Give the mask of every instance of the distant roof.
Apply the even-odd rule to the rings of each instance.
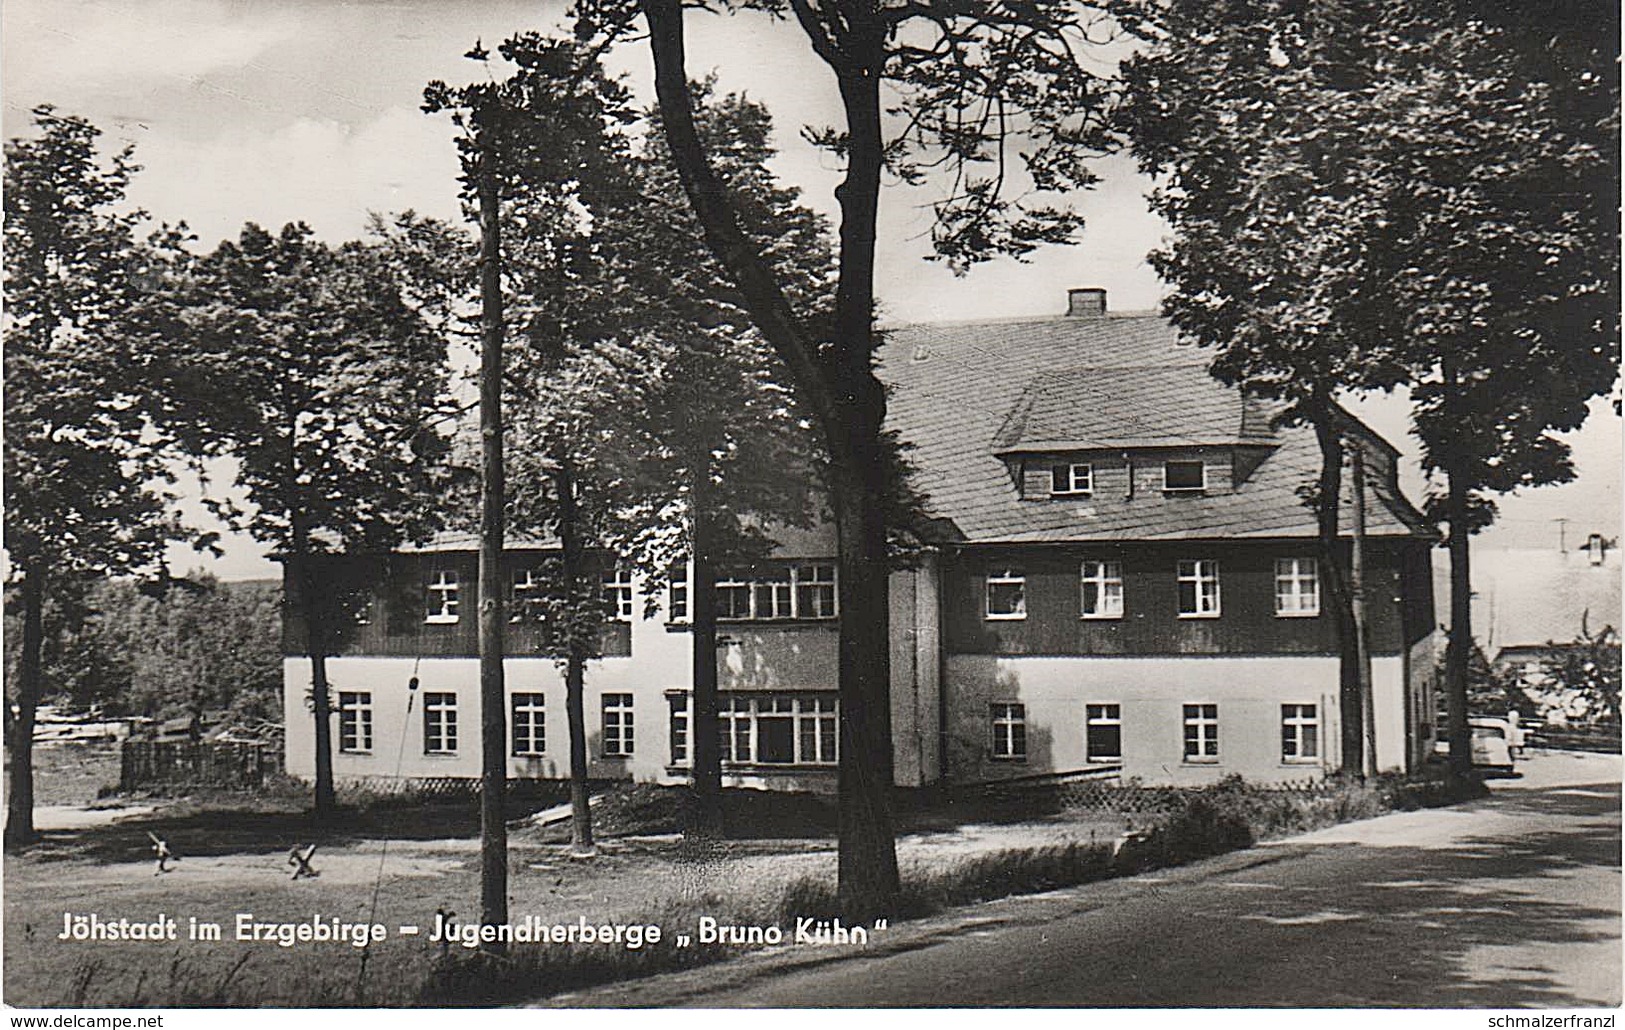
[[[1297,537],[1316,535],[1315,519],[1298,492],[1317,475],[1321,457],[1312,431],[1303,427],[1270,428],[1267,409],[1206,376],[1207,353],[1180,341],[1176,330],[1157,314],[1140,312],[893,326],[884,330],[880,375],[891,389],[888,421],[912,447],[908,458],[918,471],[916,485],[926,494],[931,515],[949,520],[968,542],[1042,542]],[[999,453],[1038,450],[1064,443],[1073,446],[1273,444],[1260,464],[1236,490],[1198,498],[1145,495],[1112,504],[1023,502]],[[1368,532],[1375,536],[1427,535],[1424,520],[1394,489],[1374,489],[1368,508]],[[1343,528],[1352,532],[1352,490],[1344,489]],[[1393,450],[1382,441],[1384,461]]]

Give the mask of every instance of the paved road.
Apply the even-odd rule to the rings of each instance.
[[[1011,899],[877,934],[866,952],[802,947],[556,1000],[554,1004],[608,1006],[797,1007],[814,1006],[1290,1006],[1448,1007],[1459,1008],[1618,1006],[1621,1001],[1621,903],[1620,762],[1616,756],[1532,755],[1521,781],[1499,781],[1491,799],[1447,809],[1399,814],[1340,827],[1180,869],[1034,897]]]

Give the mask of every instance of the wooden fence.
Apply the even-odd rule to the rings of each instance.
[[[264,787],[269,780],[282,773],[282,750],[278,747],[256,743],[187,742],[129,740],[123,743],[121,754],[120,790],[129,791],[160,785],[206,786],[230,789],[251,790]]]

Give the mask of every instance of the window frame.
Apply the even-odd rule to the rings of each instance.
[[[459,722],[458,718],[457,693],[450,691],[430,691],[423,694],[423,752],[425,756],[449,756],[458,754]]]
[[[510,574],[508,602],[510,607],[509,622],[518,623],[531,619],[539,622],[543,616],[543,609],[539,602],[546,596],[546,587],[540,576],[540,568],[535,565],[522,565],[513,567]]]
[[[1219,727],[1219,705],[1215,702],[1184,702],[1182,706],[1182,763],[1187,764],[1212,765],[1221,762]],[[1193,741],[1197,744],[1197,751],[1193,755],[1190,746]],[[1194,727],[1197,731],[1193,739],[1191,731]]]
[[[838,567],[834,560],[800,560],[761,568],[756,574],[733,570],[720,574],[716,581],[718,622],[756,622],[777,623],[810,621],[827,622],[839,618]],[[725,590],[730,603],[724,603]]]
[[[1083,559],[1080,564],[1080,618],[1087,620],[1117,620],[1124,618],[1126,607],[1126,593],[1122,573],[1122,564],[1120,560],[1099,559]],[[1090,583],[1097,587],[1097,599],[1103,601],[1112,596],[1109,587],[1115,584],[1115,611],[1106,610],[1090,612],[1087,603],[1087,587]],[[1089,576],[1090,565],[1097,566],[1097,575]]]
[[[1093,492],[1093,464],[1088,462],[1056,462],[1051,465],[1051,483],[1050,496],[1055,497],[1064,497],[1091,496]],[[1056,473],[1065,469],[1066,476],[1065,487],[1061,488],[1060,482],[1056,477]],[[1084,485],[1078,486],[1078,473],[1079,469],[1083,470]]]
[[[1280,706],[1281,748],[1281,763],[1287,765],[1321,765],[1324,735],[1321,728],[1319,703],[1301,702],[1282,702]],[[1313,754],[1303,755],[1304,731],[1307,727],[1313,730]],[[1293,755],[1286,753],[1289,740],[1294,743],[1298,753]],[[1306,716],[1302,713],[1306,708],[1311,714]],[[1289,714],[1289,709],[1297,709],[1295,713]],[[1288,729],[1293,731],[1289,738]]]
[[[372,755],[374,749],[373,722],[373,704],[371,691],[339,691],[337,695],[339,720],[338,751],[342,754]],[[346,737],[355,738],[356,746],[345,746]]]
[[[727,692],[718,695],[719,754],[722,765],[732,768],[769,769],[833,769],[839,766],[839,698],[832,693],[759,693]],[[791,760],[787,762],[763,760],[761,722],[765,719],[785,719],[790,722],[791,742]]]
[[[1176,602],[1178,619],[1214,619],[1222,616],[1222,592],[1219,561],[1215,559],[1178,559],[1176,563]],[[1184,608],[1183,587],[1186,583],[1194,584],[1192,597],[1195,604],[1195,611],[1189,611]],[[1207,608],[1204,603],[1203,584],[1211,584],[1211,609]],[[1204,575],[1204,568],[1210,570],[1210,574]],[[1191,566],[1190,572],[1186,572],[1186,566]]]
[[[1276,618],[1312,618],[1321,615],[1321,593],[1317,559],[1313,557],[1295,557],[1275,558],[1274,597],[1275,613]],[[1283,601],[1290,598],[1295,606],[1283,607]],[[1283,582],[1291,585],[1287,594],[1282,593]],[[1307,596],[1311,603],[1306,606],[1303,599]],[[1307,592],[1302,588],[1305,583],[1310,586]]]
[[[1085,763],[1090,764],[1100,764],[1121,763],[1123,759],[1123,735],[1122,706],[1120,702],[1085,702],[1084,737]],[[1118,745],[1116,755],[1098,756],[1094,754],[1090,739],[1090,729],[1095,726],[1113,726],[1117,728]],[[1093,709],[1110,710],[1111,714],[1103,714],[1097,718],[1093,713]]]
[[[532,758],[546,754],[545,694],[534,691],[516,691],[510,695],[509,709],[510,715],[510,753],[511,757]],[[523,722],[530,746],[527,750],[520,748],[521,726]],[[521,719],[523,713],[527,718]]]
[[[425,624],[451,625],[460,622],[460,606],[461,580],[459,570],[454,567],[433,567],[425,584]],[[439,600],[438,609],[429,606],[428,601],[438,594]]]
[[[691,587],[688,564],[684,562],[675,565],[668,571],[667,594],[667,613],[669,621],[676,623],[685,623],[691,620],[690,607]]]
[[[692,766],[693,756],[693,739],[692,734],[693,718],[692,695],[688,690],[667,690],[665,696],[668,706],[668,766],[675,768]]]
[[[1028,758],[1025,704],[1021,702],[989,702],[990,739],[989,756],[991,760],[1003,762],[1025,762]]]
[[[1024,567],[1014,565],[988,567],[984,580],[984,619],[988,621],[1019,621],[1027,618],[1026,597],[1026,580]],[[1008,612],[997,612],[993,611],[994,585],[1005,586],[1014,585],[1018,587],[1017,599],[1018,603],[1015,610]]]
[[[602,693],[600,704],[600,757],[604,759],[624,759],[633,757],[636,743],[635,724],[635,697],[631,692],[618,691]],[[613,724],[614,734],[612,734],[611,714],[616,716]]]
[[[1207,465],[1204,459],[1165,459],[1163,463],[1163,477],[1162,489],[1163,493],[1182,494],[1196,494],[1205,493],[1208,488],[1208,480]],[[1200,482],[1196,485],[1170,485],[1170,466],[1185,466],[1196,465],[1200,470]]]
[[[600,578],[600,589],[605,607],[607,620],[613,622],[632,622],[636,615],[636,592],[631,570],[620,562],[602,571]]]

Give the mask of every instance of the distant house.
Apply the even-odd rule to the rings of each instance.
[[[1077,290],[1065,316],[895,327],[887,330],[880,373],[892,390],[889,419],[905,440],[941,537],[918,561],[891,575],[892,707],[897,783],[916,786],[1090,770],[1161,783],[1206,783],[1235,772],[1260,782],[1305,779],[1339,763],[1338,657],[1311,514],[1299,493],[1317,474],[1320,456],[1311,430],[1273,426],[1271,406],[1210,379],[1204,356],[1154,314],[1108,314],[1103,290]],[[448,537],[427,550],[350,561],[369,570],[373,604],[329,668],[334,698],[337,776],[477,776],[479,708],[472,603],[475,543]],[[729,782],[830,789],[839,745],[835,668],[838,590],[832,532],[785,533],[772,560],[726,573],[717,586],[726,644],[719,652],[723,754]],[[586,707],[593,775],[675,783],[685,776],[690,754],[688,583],[665,584],[661,612],[644,619],[637,589],[606,557],[602,577],[619,617],[603,630],[603,656],[589,667]],[[1394,448],[1350,418],[1366,460],[1370,630],[1380,766],[1407,769],[1421,760],[1432,734],[1434,615],[1428,554],[1435,538],[1397,489]],[[507,668],[512,775],[562,777],[568,766],[562,679],[555,662],[527,647],[524,631],[513,634]],[[311,774],[307,662],[290,654],[286,662],[289,771]],[[546,544],[513,547],[505,577],[518,597]],[[1352,489],[1345,489],[1344,533],[1352,532]]]

